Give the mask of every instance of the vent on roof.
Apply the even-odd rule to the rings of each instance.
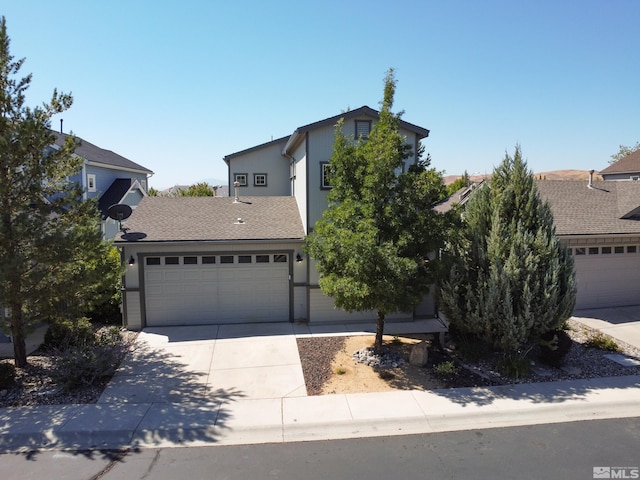
[[[240,218],[237,218],[236,222],[233,223],[239,225],[245,224],[245,222],[242,218],[238,217]]]

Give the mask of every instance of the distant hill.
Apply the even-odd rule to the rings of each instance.
[[[569,169],[565,170],[560,170],[544,172],[534,173],[535,179],[558,180],[581,180],[588,181],[589,175],[589,171],[585,170],[572,170]],[[460,175],[449,175],[444,177],[445,185],[449,185],[462,176]],[[485,178],[490,178],[491,175],[478,175],[470,177],[473,182],[478,182]],[[602,180],[602,177],[596,173],[594,176],[594,180]]]

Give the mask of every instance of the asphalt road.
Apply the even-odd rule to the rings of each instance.
[[[209,479],[223,480],[270,479],[284,480],[323,479],[331,480],[382,479],[514,479],[518,480],[577,479],[594,479],[594,468],[603,467],[598,473],[606,475],[607,469],[617,475],[600,478],[639,478],[640,458],[640,418],[569,423],[405,436],[280,444],[151,449],[127,452],[51,452],[0,455],[0,479],[75,479],[89,480],[106,479],[147,479],[186,480]]]

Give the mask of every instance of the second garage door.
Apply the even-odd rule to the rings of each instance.
[[[289,255],[284,253],[234,255],[150,256],[145,258],[144,267],[146,320],[147,326],[157,326],[290,321]]]

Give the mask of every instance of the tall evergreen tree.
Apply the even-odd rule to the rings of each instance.
[[[400,115],[391,112],[396,84],[392,69],[385,78],[384,93],[379,119],[366,139],[344,136],[342,120],[336,127],[334,149],[330,162],[332,191],[328,194],[329,205],[307,239],[306,250],[316,262],[320,276],[319,285],[324,293],[334,298],[336,306],[349,311],[377,311],[376,351],[381,351],[385,314],[400,311],[411,311],[427,291],[433,279],[433,262],[428,262],[427,253],[436,251],[441,241],[443,217],[429,208],[444,195],[445,189],[441,174],[429,168],[428,158],[400,173],[404,162],[411,154],[411,149],[399,131]]]
[[[31,81],[31,75],[19,79],[15,79],[25,59],[15,61],[10,53],[5,17],[0,21],[0,305],[6,308],[8,327],[13,337],[15,362],[20,367],[26,365],[25,335],[35,323],[52,318],[63,308],[77,309],[85,301],[83,297],[92,281],[99,281],[99,256],[106,253],[107,247],[101,240],[97,210],[94,202],[83,202],[81,189],[69,179],[80,173],[82,159],[72,156],[77,144],[70,135],[60,149],[52,149],[55,137],[50,129],[50,121],[53,115],[63,112],[72,105],[72,96],[54,91],[51,101],[33,109],[25,106],[25,93]]]
[[[575,302],[576,289],[572,259],[556,237],[552,213],[548,204],[539,198],[533,176],[522,157],[520,148],[516,147],[513,158],[506,153],[503,163],[494,170],[490,184],[476,191],[464,210],[464,225],[459,239],[451,245],[446,254],[447,273],[439,288],[439,307],[459,331],[478,335],[492,345],[511,355],[515,355],[544,333],[559,328],[571,315]]]

